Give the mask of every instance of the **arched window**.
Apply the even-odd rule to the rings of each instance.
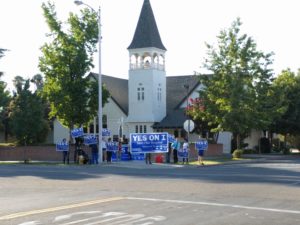
[[[150,54],[149,53],[145,53],[143,57],[143,66],[145,69],[153,67],[152,66],[152,62],[153,64],[152,59],[152,58]]]

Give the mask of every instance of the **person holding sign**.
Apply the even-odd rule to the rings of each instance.
[[[106,149],[107,159],[107,163],[111,163],[112,161],[112,154],[114,150],[113,147],[114,147],[113,144],[115,143],[113,143],[111,138],[109,136],[108,141],[106,144]]]
[[[208,147],[208,143],[206,139],[200,137],[200,139],[195,143],[195,147],[198,152],[198,163],[199,167],[201,164],[203,167],[204,163],[203,161],[204,157],[204,153],[207,149]]]
[[[66,142],[66,138],[63,138],[62,142],[56,144],[56,151],[61,151],[63,154],[63,162],[65,165],[66,161],[68,165],[69,163],[69,145],[67,141]]]
[[[99,162],[98,163],[99,153],[98,148],[96,143],[91,144],[89,145],[91,149],[92,156],[92,160],[91,163],[94,164],[98,164]]]
[[[104,137],[103,136],[101,143],[101,148],[103,156],[103,161],[104,163],[107,159],[107,147],[106,142]]]
[[[173,154],[173,161],[175,164],[178,163],[178,152],[180,149],[180,141],[179,143],[177,136],[175,140],[172,144]]]
[[[182,149],[182,154],[183,152],[182,157],[182,164],[184,164],[186,162],[187,165],[189,162],[188,158],[189,156],[189,144],[187,139],[185,137]]]

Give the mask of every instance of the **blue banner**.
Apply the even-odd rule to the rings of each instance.
[[[107,151],[111,151],[115,152],[119,150],[119,143],[117,142],[108,142],[106,143]]]
[[[102,135],[103,137],[107,137],[111,136],[111,132],[107,129],[106,128],[102,129]]]
[[[128,145],[126,144],[122,144],[122,150],[121,148],[122,153],[128,153]]]
[[[69,151],[69,144],[66,142],[60,142],[56,144],[56,151]]]
[[[93,135],[88,135],[84,136],[84,144],[86,145],[97,144],[98,142],[97,137]]]
[[[71,131],[71,135],[74,139],[75,138],[79,137],[84,136],[83,130],[82,126],[81,128],[76,128]]]
[[[206,140],[198,140],[195,144],[196,151],[197,149],[198,151],[201,150],[207,150],[208,146],[208,141]]]
[[[131,134],[130,135],[130,148],[132,153],[164,153],[168,152],[168,133],[133,133]]]
[[[175,136],[170,134],[168,134],[168,141],[172,143],[176,142],[175,141]]]

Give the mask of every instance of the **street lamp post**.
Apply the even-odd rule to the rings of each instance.
[[[187,104],[186,107],[186,115],[188,122],[187,137],[187,142],[189,142],[190,126],[190,121],[187,110],[188,110],[189,102],[188,103],[189,99],[188,101],[189,88],[189,84],[187,82],[185,85],[184,83],[184,88],[187,90],[187,94],[186,99],[187,97],[186,104]]]
[[[102,40],[101,31],[101,9],[99,5],[98,13],[96,10],[95,10],[90,6],[82,1],[78,0],[76,0],[73,2],[77,5],[84,5],[91,9],[93,12],[97,13],[98,27],[98,46],[99,62],[98,60],[99,65],[99,69],[98,74],[99,72],[98,79],[98,131],[99,151],[99,162],[102,163],[103,161],[103,154],[101,145],[102,141],[102,95],[102,81],[101,62],[101,38]]]

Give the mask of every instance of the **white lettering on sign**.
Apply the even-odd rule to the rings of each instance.
[[[167,135],[163,134],[164,135],[160,134],[155,134],[145,135],[141,135],[133,134],[132,137],[134,142],[138,142],[153,141],[166,141],[167,139]]]

